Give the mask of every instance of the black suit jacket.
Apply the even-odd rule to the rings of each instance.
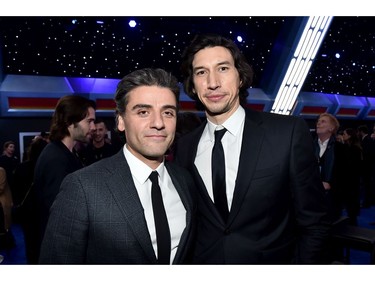
[[[45,264],[153,264],[157,262],[148,230],[144,213],[128,164],[122,150],[112,157],[106,158],[67,176],[62,183],[60,191],[52,207],[40,254],[40,263]],[[194,229],[194,202],[189,189],[193,187],[194,183],[188,171],[171,163],[164,163],[186,210],[186,227],[183,232],[173,264],[185,263],[189,255],[190,246],[192,242]]]
[[[375,162],[375,141],[371,138],[370,134],[368,134],[361,140],[361,144],[363,151],[363,171],[367,172],[368,173],[372,173],[373,169],[372,168]]]
[[[34,183],[30,193],[31,199],[31,204],[33,208],[32,212],[34,227],[34,232],[33,239],[37,239],[32,243],[36,245],[36,263],[39,253],[40,245],[43,238],[49,215],[50,208],[56,197],[59,191],[60,186],[65,176],[83,167],[77,156],[69,150],[61,141],[52,141],[42,151],[37,161],[34,172]]]
[[[319,177],[319,172],[313,149],[313,141],[305,121],[299,118],[246,110],[246,115],[240,159],[231,209],[227,223],[223,221],[209,196],[199,173],[194,164],[198,143],[205,126],[206,121],[195,131],[181,138],[177,146],[176,161],[191,171],[197,184],[198,202],[198,226],[194,257],[194,263],[225,264],[254,264],[321,263],[323,251],[328,234],[329,224],[326,220],[326,204],[323,187]]]

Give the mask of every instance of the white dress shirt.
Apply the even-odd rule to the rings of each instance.
[[[226,192],[228,204],[228,209],[230,210],[232,203],[234,190],[237,176],[243,133],[245,117],[245,110],[240,106],[230,118],[220,125],[216,125],[208,120],[207,124],[203,132],[198,145],[196,158],[194,162],[200,174],[207,189],[209,195],[214,202],[212,183],[212,168],[211,161],[212,151],[215,141],[214,132],[218,126],[218,130],[223,127],[227,129],[227,130],[222,139],[222,143],[225,157],[226,185]]]
[[[319,157],[323,157],[322,156],[324,153],[327,147],[328,143],[330,139],[328,137],[328,139],[322,142],[319,138],[318,141],[320,148]]]
[[[171,258],[170,263],[172,263],[177,251],[182,233],[186,226],[186,211],[178,193],[173,184],[170,175],[162,162],[156,170],[159,175],[159,182],[169,225],[171,237]],[[151,193],[151,188],[152,184],[149,178],[150,175],[153,170],[143,162],[137,158],[127,149],[127,145],[125,143],[123,151],[130,168],[134,183],[144,210],[145,217],[147,225],[156,257],[157,257],[157,248],[156,233],[152,206]]]

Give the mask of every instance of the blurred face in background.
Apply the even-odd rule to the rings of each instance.
[[[347,142],[351,137],[347,132],[348,131],[344,130],[343,135],[343,141]]]
[[[15,149],[15,145],[11,143],[12,144],[10,144],[5,148],[4,153],[5,154],[9,157],[13,156]]]
[[[336,141],[343,143],[344,143],[343,134],[343,132],[339,133],[336,135]]]
[[[327,116],[323,116],[319,118],[316,125],[316,132],[318,136],[330,136],[333,134],[335,127],[335,126],[331,119]]]
[[[107,129],[105,124],[103,123],[105,122],[102,122],[95,124],[95,129],[93,135],[93,142],[98,143],[103,143],[105,141],[105,137],[107,133]]]
[[[68,128],[70,135],[73,139],[75,141],[79,141],[85,143],[87,143],[91,141],[92,135],[95,129],[95,123],[94,125],[95,117],[95,111],[94,109],[90,107],[87,114],[85,118],[78,123],[75,124],[71,124]]]

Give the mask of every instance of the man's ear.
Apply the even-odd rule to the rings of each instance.
[[[74,128],[74,124],[70,124],[67,128],[68,131],[70,136],[72,135],[72,132]]]
[[[117,127],[118,131],[125,131],[125,124],[124,120],[122,116],[118,115],[117,118]]]

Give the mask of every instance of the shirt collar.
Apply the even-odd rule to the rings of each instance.
[[[244,123],[245,117],[245,111],[242,106],[239,106],[237,110],[222,124],[217,125],[211,122],[211,121],[207,119],[208,129],[211,141],[214,141],[214,131],[215,131],[217,127],[222,127],[226,128],[229,133],[234,136],[236,136],[240,131],[243,121]]]
[[[319,138],[318,141],[318,142],[320,146],[324,146],[327,145],[330,139],[328,139],[322,142]]]
[[[133,177],[139,182],[143,184],[147,181],[150,175],[153,170],[146,164],[140,160],[136,157],[128,150],[127,145],[124,145],[123,151]],[[164,177],[164,162],[162,162],[155,170],[157,171],[161,179]]]

